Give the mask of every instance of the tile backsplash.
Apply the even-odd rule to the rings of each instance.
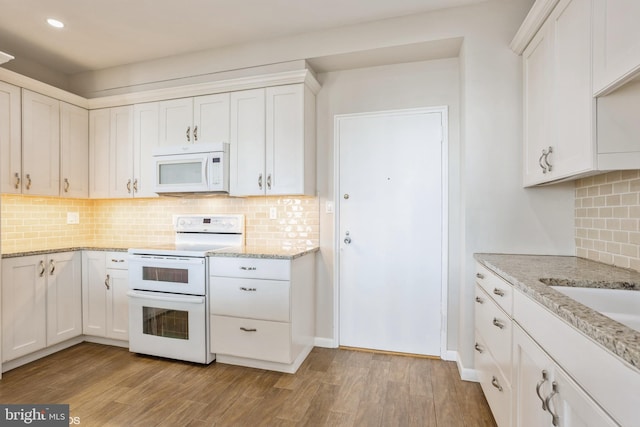
[[[575,225],[576,255],[582,257],[621,267],[629,268],[640,271],[640,171],[636,170],[629,171],[617,171],[585,178],[576,181],[575,199]]]
[[[165,197],[142,199],[119,199],[99,200],[69,199],[12,195],[3,194],[1,202],[1,236],[0,245],[3,253],[70,247],[122,247],[168,243],[173,241],[172,219],[174,214],[195,213],[233,213],[245,215],[246,245],[273,248],[306,248],[319,245],[319,208],[318,199],[314,197],[260,197],[240,198],[218,197],[180,198]],[[80,224],[67,224],[67,212],[79,212]],[[270,208],[276,208],[277,219],[269,219]]]

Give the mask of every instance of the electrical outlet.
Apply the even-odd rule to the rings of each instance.
[[[272,220],[277,219],[277,211],[276,207],[270,207],[269,212],[269,218],[272,219]]]
[[[334,213],[334,205],[332,201],[327,201],[325,205],[325,213],[330,214]]]
[[[80,222],[79,212],[67,212],[67,224],[79,224]]]

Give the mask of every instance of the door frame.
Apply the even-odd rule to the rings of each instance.
[[[425,114],[432,113],[440,113],[442,126],[441,157],[441,216],[442,220],[441,227],[441,299],[440,303],[441,315],[440,342],[440,357],[444,360],[453,360],[447,348],[448,340],[448,329],[447,325],[448,313],[448,237],[448,175],[449,171],[448,162],[448,106],[444,106],[386,110],[359,113],[339,114],[334,115],[334,160],[333,164],[334,170],[334,233],[333,246],[334,250],[333,289],[333,327],[334,347],[338,347],[340,343],[340,234],[340,205],[339,201],[340,179],[340,145],[339,124],[342,119],[358,117],[371,117],[421,113]]]

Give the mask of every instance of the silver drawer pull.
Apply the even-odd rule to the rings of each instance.
[[[553,411],[550,404],[551,404],[551,400],[557,393],[558,395],[558,383],[554,381],[553,383],[552,381],[552,391],[551,393],[545,400],[546,409],[552,417],[552,422],[553,426],[558,426],[559,424],[559,416],[555,413]]]
[[[245,291],[251,292],[255,292],[256,290],[256,288],[250,288],[244,287],[240,287],[240,290]]]
[[[250,328],[240,327],[240,330],[247,332],[256,332],[257,330],[258,329],[252,328]]]
[[[541,373],[542,379],[537,383],[536,388],[536,393],[538,397],[542,403],[542,408],[545,412],[547,409],[545,400],[541,395],[540,390],[542,386],[548,379],[548,372],[544,369]]]
[[[118,263],[125,262],[125,260],[123,259],[111,259],[111,262]]]
[[[476,273],[476,278],[480,279],[484,279],[484,275],[480,273]]]
[[[494,318],[492,324],[501,329],[502,329],[506,326],[503,323],[496,318]]]
[[[499,384],[498,379],[494,376],[492,376],[492,379],[491,384],[501,392],[503,391],[503,389],[501,385]]]
[[[505,294],[503,290],[496,288],[494,288],[493,293],[493,294],[497,295],[501,297],[504,297]]]
[[[475,349],[478,353],[483,353],[484,351],[481,346],[477,343],[476,342],[474,347]]]
[[[241,266],[240,269],[244,271],[254,271],[258,269],[255,267],[247,267]]]
[[[475,300],[477,303],[484,304],[484,300],[482,298],[478,297],[476,297]]]

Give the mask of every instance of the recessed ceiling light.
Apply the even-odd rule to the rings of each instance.
[[[52,18],[48,18],[47,21],[48,24],[53,27],[58,28],[62,28],[64,27],[64,23],[58,20]]]

